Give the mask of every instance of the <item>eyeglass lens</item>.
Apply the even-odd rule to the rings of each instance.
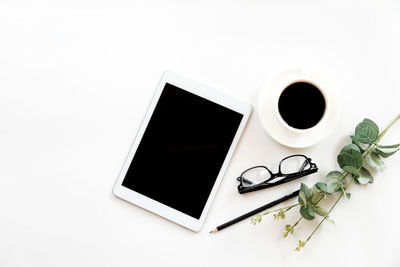
[[[309,170],[312,167],[306,157],[302,156],[292,156],[282,161],[280,166],[280,170],[282,174],[290,174],[297,173],[297,172]]]
[[[271,177],[271,175],[266,168],[262,167],[256,167],[248,170],[242,174],[242,183],[244,187],[248,187],[256,185],[261,183],[265,181]]]

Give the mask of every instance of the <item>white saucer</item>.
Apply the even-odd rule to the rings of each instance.
[[[264,128],[269,135],[276,141],[286,146],[294,148],[302,148],[311,146],[318,143],[329,135],[334,129],[339,121],[341,110],[340,100],[336,93],[325,80],[315,73],[298,68],[286,71],[276,76],[267,84],[263,88],[259,96],[257,109],[259,117]],[[282,90],[292,83],[297,81],[308,81],[316,84],[323,88],[326,99],[326,108],[324,117],[316,127],[301,133],[291,130],[280,122],[277,115],[275,107],[277,98]]]

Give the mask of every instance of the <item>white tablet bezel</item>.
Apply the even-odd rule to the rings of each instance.
[[[198,83],[166,70],[163,75],[151,102],[126,159],[113,189],[113,194],[118,197],[141,207],[194,231],[200,230],[220,184],[223,176],[234,151],[250,115],[252,109],[251,105],[243,102],[223,93],[217,91],[207,86]],[[243,117],[233,140],[224,161],[207,201],[199,219],[194,218],[159,202],[123,186],[122,183],[125,176],[151,117],[166,83],[174,85],[184,90],[192,93],[216,103],[235,111],[243,115]]]

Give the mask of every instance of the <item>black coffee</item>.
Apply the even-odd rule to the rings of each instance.
[[[295,82],[287,87],[281,94],[278,103],[278,109],[281,116],[286,123],[293,128],[302,129],[307,129],[316,125],[321,119],[325,111],[326,105],[324,97],[320,90],[312,84],[305,82]]]

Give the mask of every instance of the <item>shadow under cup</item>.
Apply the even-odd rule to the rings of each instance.
[[[324,95],[320,89],[312,83],[304,81],[299,81],[290,84],[282,91],[278,99],[278,111],[280,116],[287,125],[298,130],[307,130],[317,125],[324,116],[326,108],[326,101]]]

